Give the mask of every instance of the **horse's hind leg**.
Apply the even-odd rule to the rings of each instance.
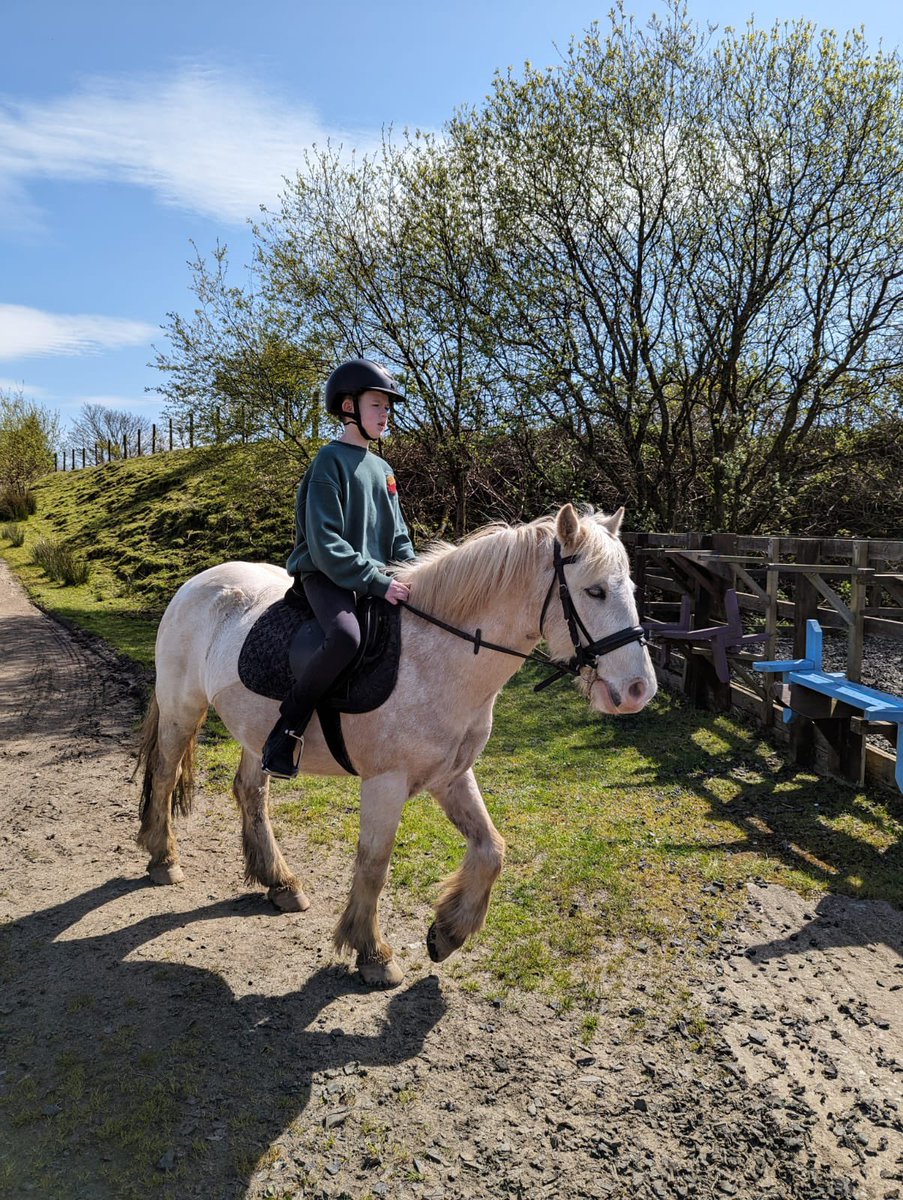
[[[154,883],[171,884],[181,882],[183,877],[173,825],[173,808],[178,807],[185,815],[190,811],[193,788],[193,771],[197,734],[206,716],[206,703],[202,702],[178,712],[159,709],[156,694],[152,699],[142,730],[138,765],[145,764],[140,811],[140,827],[136,841],[151,854],[146,870]]]
[[[468,840],[468,849],[462,865],[445,883],[437,907],[435,920],[428,933],[427,946],[430,957],[434,962],[442,961],[462,945],[466,938],[482,928],[488,907],[492,887],[502,868],[505,849],[504,841],[493,825],[471,769],[444,788],[436,791],[434,795],[452,822]]]
[[[268,812],[269,778],[261,769],[259,756],[243,750],[233,785],[233,793],[241,811],[246,883],[258,882],[269,888],[268,896],[281,911],[305,911],[309,906],[309,902],[297,877],[293,874],[281,853],[273,832]]]
[[[387,878],[390,857],[403,807],[408,797],[407,776],[393,773],[362,781],[360,798],[360,832],[351,891],[345,909],[334,934],[334,943],[338,951],[349,950],[356,952],[356,965],[365,983],[381,987],[395,986],[403,980],[403,972],[394,960],[392,947],[383,939],[378,917],[378,900]]]

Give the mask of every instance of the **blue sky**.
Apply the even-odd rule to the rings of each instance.
[[[282,177],[295,173],[305,147],[332,138],[365,150],[387,125],[439,129],[458,104],[480,103],[496,69],[555,63],[560,48],[597,18],[605,27],[609,7],[580,0],[331,0],[12,0],[0,0],[0,43],[4,47],[0,92],[0,390],[19,390],[70,420],[86,401],[159,417],[161,398],[145,391],[160,382],[151,347],[167,344],[160,328],[168,311],[191,312],[189,260],[192,240],[204,254],[223,241],[239,267],[250,255],[247,221],[279,194]],[[760,26],[800,16],[840,31],[862,24],[870,43],[903,44],[903,22],[890,3],[866,0],[857,5],[799,0],[752,5],[744,0],[696,0],[688,10],[696,22],[741,25],[752,15]],[[652,0],[625,0],[625,9],[643,22],[656,7]]]

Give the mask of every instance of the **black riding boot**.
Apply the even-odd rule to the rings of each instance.
[[[273,777],[292,779],[298,774],[303,746],[303,733],[289,726],[284,716],[281,715],[268,736],[262,752],[262,768],[265,773]]]

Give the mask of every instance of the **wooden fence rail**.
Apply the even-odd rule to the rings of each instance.
[[[749,712],[787,739],[797,762],[847,777],[846,764],[858,758],[847,754],[842,764],[813,721],[798,721],[787,727],[775,722],[777,712],[770,683],[751,669],[755,658],[775,659],[778,638],[792,638],[794,658],[804,657],[807,623],[814,619],[830,634],[839,633],[844,639],[846,677],[855,683],[875,681],[862,679],[866,638],[877,637],[903,644],[903,540],[737,536],[688,532],[684,534],[638,533],[623,535],[633,560],[641,620],[651,626],[672,621],[684,597],[690,597],[693,629],[702,629],[726,620],[725,594],[735,593],[745,631],[765,634],[761,654],[740,647],[731,654],[731,680],[719,679],[710,645],[677,637],[656,666],[665,683],[684,692],[697,706],[725,710],[735,706]],[[874,746],[874,739],[887,731],[850,718],[850,737],[862,739],[863,774],[886,782],[894,780],[895,756]]]

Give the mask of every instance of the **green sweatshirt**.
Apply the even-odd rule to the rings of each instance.
[[[319,570],[339,586],[355,592],[385,596],[391,580],[382,570],[388,562],[413,559],[414,549],[399,506],[395,477],[389,464],[370,451],[335,439],[319,451],[297,488],[295,516],[295,547],[287,562],[286,570],[303,578]]]

